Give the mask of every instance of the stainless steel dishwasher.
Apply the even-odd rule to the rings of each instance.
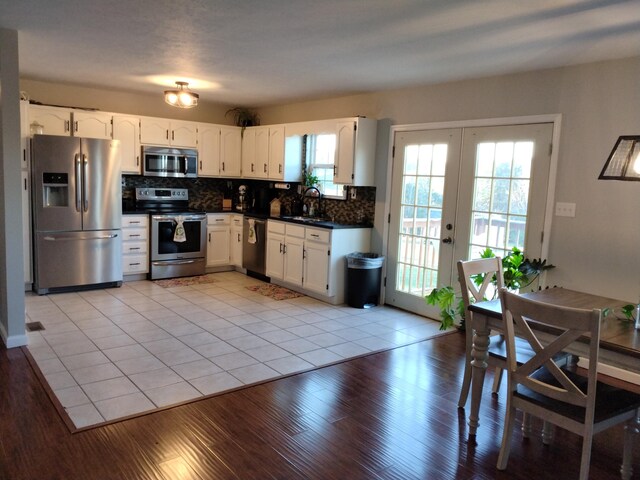
[[[248,274],[255,274],[264,277],[266,269],[266,220],[245,215],[243,222],[243,268],[246,268]]]

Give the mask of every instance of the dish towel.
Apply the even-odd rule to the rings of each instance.
[[[255,220],[250,218],[249,220],[248,218],[248,227],[249,225],[248,232],[248,240],[247,240],[249,244],[255,244],[257,240],[256,238],[255,225]]]
[[[175,218],[176,223],[177,223],[174,234],[174,239],[173,237],[174,242],[186,242],[186,235],[185,230],[183,224],[184,218],[181,216],[179,216]]]

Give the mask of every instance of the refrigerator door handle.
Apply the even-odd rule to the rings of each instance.
[[[82,156],[83,164],[83,173],[82,177],[83,193],[83,200],[84,212],[88,211],[89,204],[88,197],[89,194],[88,189],[88,161],[87,157],[84,153]]]
[[[88,235],[80,237],[76,236],[54,235],[49,235],[42,237],[46,241],[55,241],[88,240],[107,240],[117,238],[119,234],[107,234],[105,235]]]
[[[76,185],[76,209],[79,213],[81,210],[82,197],[81,182],[82,182],[81,175],[81,164],[80,155],[76,153],[75,158],[75,163]]]

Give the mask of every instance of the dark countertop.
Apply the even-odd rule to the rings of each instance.
[[[313,219],[306,217],[303,219],[299,216],[286,215],[278,216],[271,216],[268,214],[252,212],[246,212],[242,213],[247,217],[268,220],[275,220],[292,223],[303,225],[310,227],[315,227],[329,229],[343,229],[366,228],[372,228],[372,225],[368,224],[344,224],[333,222],[329,220]]]
[[[328,229],[343,229],[366,228],[372,228],[372,225],[368,224],[343,224],[334,222],[327,220],[313,219],[312,221],[292,216],[286,216],[274,217],[267,214],[251,212],[219,211],[208,211],[204,213],[227,214],[241,214],[247,217],[268,220],[268,219],[275,220],[313,227]],[[132,210],[129,209],[121,211],[123,215],[149,215],[149,210]]]

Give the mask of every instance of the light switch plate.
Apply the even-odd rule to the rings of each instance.
[[[571,217],[575,217],[576,203],[557,202],[555,209],[555,215],[558,216]]]
[[[354,200],[357,198],[357,192],[356,188],[352,187],[350,189],[350,197],[353,201]]]

